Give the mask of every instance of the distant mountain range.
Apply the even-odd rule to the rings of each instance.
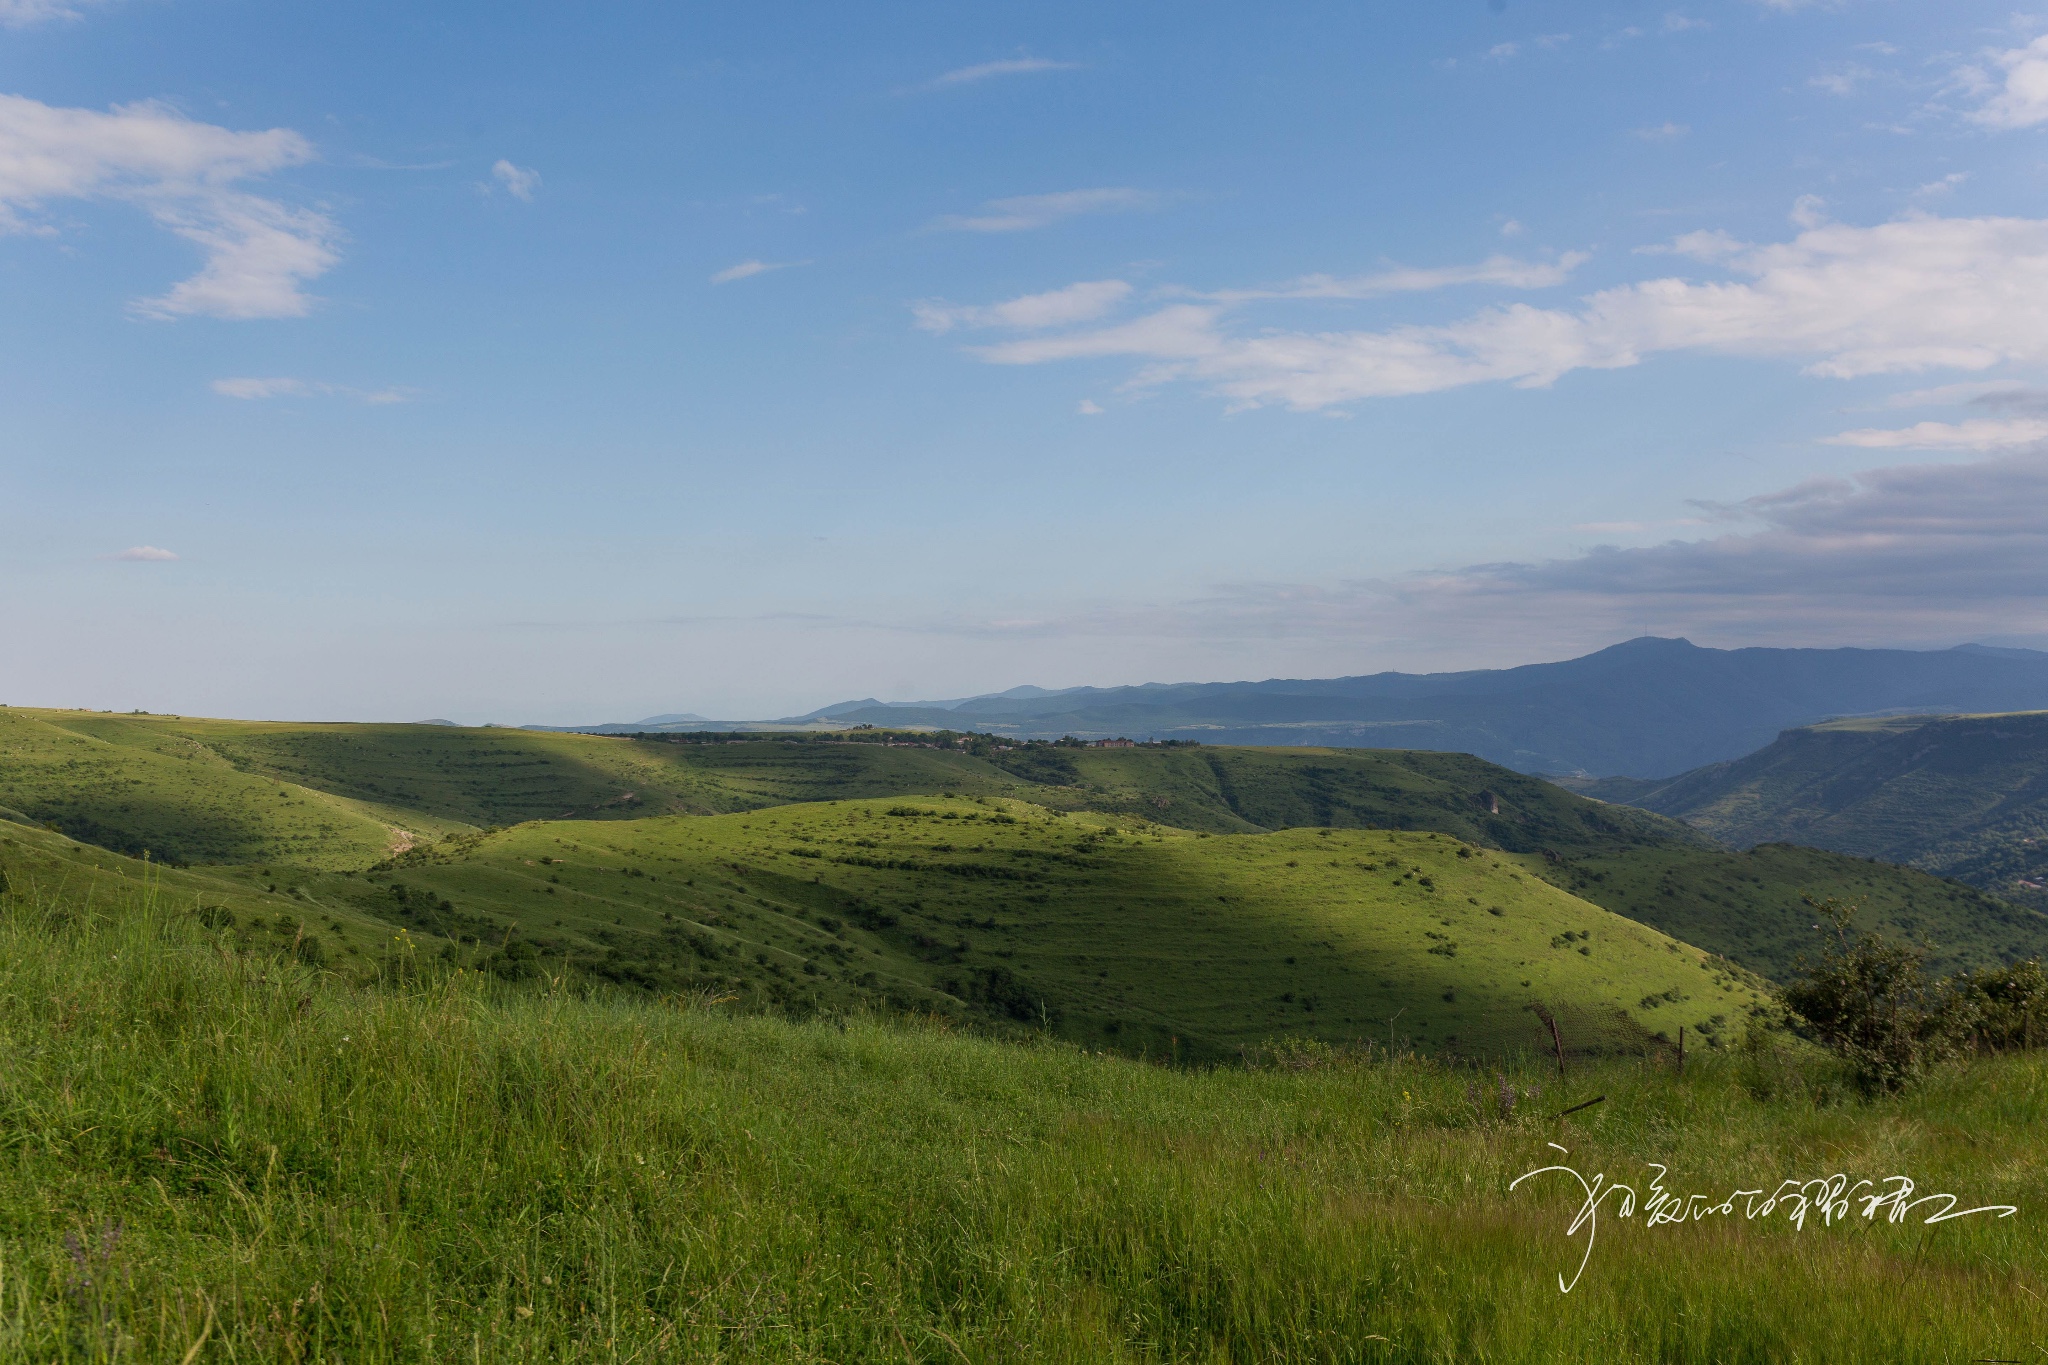
[[[668,718],[579,728],[599,732],[735,728],[930,727],[976,730],[1020,738],[1194,739],[1210,743],[1463,751],[1524,772],[1662,777],[1751,753],[1786,729],[1839,717],[2048,709],[2048,652],[1967,645],[1945,650],[1702,648],[1682,639],[1642,637],[1580,658],[1507,669],[1419,675],[1388,672],[1340,679],[1171,684],[1051,690],[1028,686],[976,697],[911,703],[852,700],[776,721],[720,722]]]
[[[1738,847],[1788,842],[1916,867],[1980,887],[2015,902],[2048,911],[2048,712],[2020,714],[1847,720],[1790,730],[1756,753],[1656,782],[1618,778],[1570,784],[1582,793],[1680,818],[1715,838]]]

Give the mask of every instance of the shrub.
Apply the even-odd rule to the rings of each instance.
[[[1799,959],[1800,978],[1785,988],[1784,1003],[1813,1037],[1849,1061],[1858,1085],[1866,1094],[1899,1091],[1954,1052],[1968,1025],[1967,1010],[1958,993],[1945,984],[1931,986],[1924,973],[1926,949],[1890,941],[1875,932],[1852,940],[1848,929],[1857,907],[1831,898],[1819,903],[1808,897],[1805,902],[1822,916],[1834,935],[1817,964]]]
[[[2027,1049],[2048,1043],[2048,976],[2039,960],[2032,959],[2000,968],[1989,968],[1957,977],[1955,983],[1960,1007],[1965,1011],[1970,1037],[1979,1047],[1994,1051]]]

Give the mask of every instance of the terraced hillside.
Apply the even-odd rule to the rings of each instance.
[[[1787,731],[1768,747],[1735,762],[1712,765],[1657,783],[1611,780],[1588,788],[1595,794],[1680,818],[1721,841],[1741,847],[1769,841],[1786,841],[1904,864],[1970,884],[2011,901],[2048,911],[2048,711],[2010,714],[1844,720]]]

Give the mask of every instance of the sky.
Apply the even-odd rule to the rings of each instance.
[[[1066,3],[273,5],[236,0],[0,0],[0,702],[255,717],[569,724],[673,713],[773,718],[845,699],[951,697],[1001,689],[1490,667],[1568,657],[1644,633],[1710,646],[2048,644],[2048,8],[1954,0],[1627,2]]]

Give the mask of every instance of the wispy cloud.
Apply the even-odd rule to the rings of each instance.
[[[129,562],[167,562],[179,560],[179,556],[172,551],[148,545],[143,545],[130,548],[109,556],[111,560]]]
[[[1725,510],[1745,525],[1726,534],[1635,548],[1606,547],[1549,561],[1469,565],[1387,579],[1338,583],[1244,583],[1220,585],[1205,596],[1173,602],[1041,613],[1024,620],[956,620],[944,628],[959,635],[1275,641],[1340,637],[1379,653],[1421,661],[1450,642],[1486,640],[1497,655],[1475,660],[1468,645],[1450,666],[1467,667],[1590,648],[1640,634],[1680,635],[1718,644],[1948,644],[1982,635],[2048,632],[2048,460],[2029,453],[1960,465],[1898,466],[1806,482],[1743,500]],[[1632,535],[1656,530],[1653,524],[1583,528]]]
[[[1078,69],[1080,64],[1033,57],[1022,57],[987,62],[951,70],[928,82],[928,88],[943,88],[978,83],[995,77],[1034,74]]]
[[[811,261],[768,262],[756,259],[750,259],[718,271],[708,278],[713,285],[731,283],[775,271],[809,265]]]
[[[1641,127],[1634,130],[1632,135],[1641,140],[1655,142],[1673,141],[1685,137],[1691,130],[1689,125],[1666,121],[1660,125]]]
[[[73,20],[82,18],[82,7],[105,2],[105,0],[74,0],[70,4],[63,0],[0,0],[0,27],[26,27],[55,20]]]
[[[1831,66],[1808,79],[1809,86],[1839,97],[1849,97],[1863,84],[1877,74],[1869,68],[1857,63],[1845,63]]]
[[[924,301],[912,306],[918,328],[940,335],[957,327],[1003,327],[1026,330],[1072,325],[1101,317],[1132,294],[1132,285],[1119,279],[1075,283],[1058,290],[1020,297],[992,305],[976,306],[951,305],[941,301]]]
[[[1395,294],[1433,291],[1456,286],[1487,285],[1530,290],[1561,286],[1589,256],[1584,252],[1566,252],[1553,261],[1534,261],[1497,254],[1473,264],[1446,267],[1414,268],[1398,267],[1366,275],[1341,277],[1319,274],[1301,277],[1287,284],[1261,289],[1188,292],[1190,296],[1218,302],[1237,302],[1268,299],[1366,299]]]
[[[1925,421],[1903,429],[1870,428],[1847,431],[1824,439],[1825,444],[1875,449],[1902,449],[1992,451],[2039,445],[2048,441],[2048,418],[2004,418],[2000,419],[1976,419],[1955,423]]]
[[[53,107],[25,97],[0,94],[0,232],[55,233],[35,216],[46,203],[66,199],[99,199],[133,203],[163,227],[202,248],[207,261],[200,272],[159,296],[134,302],[136,312],[160,319],[199,314],[232,319],[297,317],[310,311],[313,301],[300,287],[335,265],[340,232],[328,216],[240,190],[237,184],[314,159],[312,144],[290,129],[240,132],[191,120],[164,105],[143,102],[106,111]]]
[[[1294,331],[1230,326],[1233,295],[1168,305],[1130,321],[979,347],[974,353],[993,363],[1026,365],[1087,358],[1124,357],[1143,362],[1133,385],[1195,382],[1241,406],[1279,405],[1309,411],[1374,397],[1424,393],[1491,381],[1541,388],[1576,370],[1625,368],[1661,352],[1694,351],[1792,360],[1812,375],[1840,378],[1941,369],[1983,370],[2002,362],[2048,364],[2048,336],[2037,320],[2048,291],[2048,220],[1918,216],[1866,228],[1827,223],[1814,202],[1802,201],[1794,216],[1805,228],[1790,242],[1728,249],[1719,238],[1682,237],[1670,248],[1715,259],[1731,278],[1699,281],[1670,277],[1601,290],[1571,308],[1540,308],[1520,303],[1488,308],[1457,321],[1365,331]]]
[[[531,203],[542,182],[540,174],[535,170],[519,167],[508,160],[501,158],[494,163],[491,169],[492,178],[509,194],[523,202]]]
[[[1137,211],[1157,208],[1163,197],[1154,192],[1128,187],[1110,187],[1011,197],[986,201],[980,214],[944,216],[934,222],[935,229],[983,232],[1009,232],[1033,230],[1082,215]]]
[[[324,382],[285,377],[232,377],[213,380],[209,386],[215,394],[240,400],[260,400],[281,397],[333,396],[346,398],[372,405],[386,405],[404,402],[415,396],[412,390],[400,388],[369,390]]]
[[[2032,127],[2048,121],[2048,35],[2041,36],[2022,47],[1990,53],[1990,65],[2003,74],[1998,81],[1972,68],[1960,73],[1967,84],[1997,89],[1995,94],[1970,116],[1975,122],[1995,129],[2015,129]]]
[[[1884,402],[1887,408],[1907,408],[1969,404],[1997,408],[2032,408],[2048,411],[2048,394],[2012,380],[1985,380],[1964,382],[1902,392],[1891,396]]]

